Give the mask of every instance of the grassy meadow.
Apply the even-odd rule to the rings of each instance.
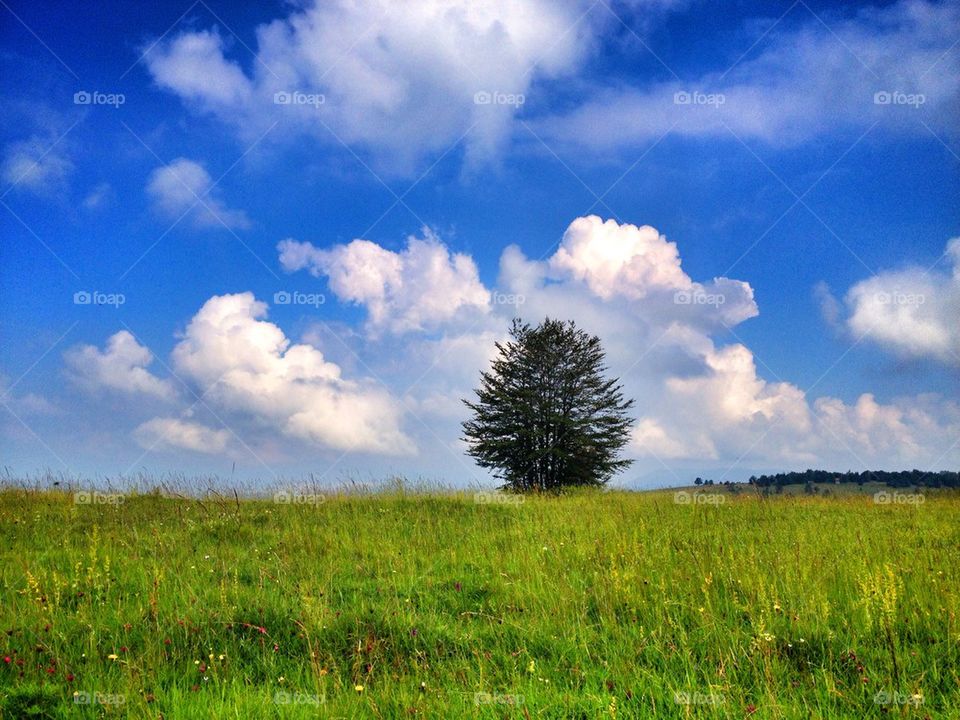
[[[0,717],[276,718],[808,718],[960,718],[960,496],[927,491],[922,502],[874,503],[868,495],[758,497],[708,488],[677,503],[674,492],[585,492],[555,498],[392,491],[256,499],[94,495],[12,489],[0,491],[0,631]]]

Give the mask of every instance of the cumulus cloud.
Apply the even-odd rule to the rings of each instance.
[[[957,404],[933,397],[900,399],[885,404],[866,394],[851,405],[832,397],[813,398],[793,383],[762,378],[752,351],[741,343],[719,345],[713,336],[758,314],[751,287],[743,281],[722,277],[704,282],[691,278],[683,269],[677,245],[652,227],[630,225],[591,216],[573,220],[554,255],[543,260],[531,260],[515,245],[504,250],[496,287],[484,290],[485,295],[517,298],[516,304],[491,303],[485,313],[467,318],[452,316],[437,325],[440,335],[388,335],[367,348],[373,358],[390,358],[384,366],[410,368],[403,377],[391,376],[391,386],[403,392],[408,410],[431,423],[424,444],[442,441],[455,448],[459,422],[466,414],[458,399],[469,396],[479,373],[490,362],[494,341],[503,338],[511,317],[519,315],[534,323],[547,316],[573,319],[603,340],[611,372],[621,378],[627,394],[638,399],[638,416],[629,452],[641,460],[639,467],[658,468],[662,462],[707,461],[722,467],[742,461],[856,467],[925,466],[951,451],[960,429]],[[382,266],[391,268],[388,277],[403,277],[401,255],[364,240],[363,254],[355,258],[356,277],[345,283],[365,298],[376,298],[382,311],[378,323],[402,322],[408,308],[384,302]],[[287,270],[307,269],[326,276],[331,255],[353,243],[330,251],[299,244],[281,244],[280,252]],[[449,260],[450,252],[432,249],[438,258]],[[355,302],[354,296],[340,291],[340,300]]]
[[[217,228],[242,229],[250,226],[250,221],[242,210],[230,209],[220,200],[214,196],[214,181],[204,167],[197,162],[184,158],[178,158],[167,165],[154,169],[149,178],[146,190],[158,214],[170,220],[176,220],[188,213],[194,225],[203,228]]]
[[[171,382],[154,376],[147,368],[153,362],[154,356],[147,347],[140,345],[132,334],[125,330],[110,336],[103,351],[92,345],[83,345],[70,349],[65,355],[69,376],[77,385],[90,392],[97,393],[104,389],[130,394],[138,394],[166,400],[173,399],[176,393]]]
[[[133,437],[139,445],[148,450],[189,450],[195,452],[210,454],[220,454],[226,450],[230,435],[228,430],[216,430],[196,422],[173,418],[158,417],[143,423],[134,430]]]
[[[960,238],[954,238],[948,243],[945,256],[952,269],[945,272],[933,269],[925,270],[914,268],[880,273],[853,286],[846,295],[846,304],[850,312],[847,322],[850,331],[857,337],[862,336],[903,356],[915,358],[930,358],[950,364],[960,364]]]
[[[367,240],[359,239],[327,249],[320,249],[309,243],[286,239],[278,245],[280,264],[289,272],[306,269],[316,277],[326,277],[331,291],[342,301],[363,305],[368,312],[370,329],[377,331],[384,329],[397,333],[429,329],[471,312],[487,312],[491,298],[490,293],[480,281],[476,265],[470,256],[450,252],[430,229],[424,228],[422,238],[409,236],[404,251],[393,252]]]
[[[463,136],[468,155],[475,160],[491,156],[509,134],[510,122],[536,79],[557,77],[577,69],[594,38],[597,21],[610,22],[608,13],[590,13],[590,3],[580,1],[505,0],[477,3],[464,0],[437,0],[400,5],[378,0],[315,2],[257,29],[256,60],[246,74],[237,62],[226,58],[224,40],[214,31],[188,32],[152,47],[145,60],[156,83],[201,111],[211,112],[248,134],[257,134],[277,119],[289,120],[294,128],[336,143],[331,132],[348,144],[361,144],[390,165],[403,169],[424,153],[443,153]],[[275,93],[288,93],[289,104],[275,104]],[[291,95],[302,92],[303,103]]]
[[[267,305],[254,298],[252,292],[214,297],[208,300],[189,323],[183,337],[172,353],[174,367],[181,376],[197,385],[207,403],[223,410],[227,415],[249,421],[259,427],[277,431],[282,435],[336,450],[402,455],[414,452],[414,444],[400,429],[402,409],[387,391],[370,381],[353,381],[343,377],[339,366],[326,360],[321,352],[311,345],[292,344],[279,327],[265,320]]]
[[[861,133],[875,123],[895,133],[929,134],[921,121],[937,131],[956,133],[960,90],[960,57],[951,52],[960,18],[957,4],[903,0],[883,9],[867,8],[847,20],[825,15],[817,19],[801,4],[767,34],[769,24],[756,23],[753,39],[745,38],[745,48],[755,39],[759,49],[732,67],[722,67],[692,80],[659,82],[636,86],[600,88],[579,107],[558,116],[537,119],[538,132],[550,141],[586,147],[603,152],[651,141],[670,131],[677,136],[710,137],[755,139],[774,145],[792,145],[834,130]],[[801,18],[799,27],[790,21]]]

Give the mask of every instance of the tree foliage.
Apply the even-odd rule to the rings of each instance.
[[[462,425],[470,454],[481,467],[491,468],[509,489],[520,491],[544,491],[579,485],[602,485],[633,461],[620,458],[620,451],[628,440],[632,419],[627,415],[634,401],[624,399],[618,379],[606,379],[605,355],[599,339],[577,328],[574,323],[548,319],[536,327],[514,320],[508,341],[496,344],[498,355],[489,371],[483,372],[475,401],[463,400],[474,415]]]

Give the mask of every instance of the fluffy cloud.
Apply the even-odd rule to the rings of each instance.
[[[345,380],[338,365],[327,361],[319,350],[309,345],[291,343],[278,326],[263,319],[268,309],[250,293],[211,297],[192,319],[172,355],[175,369],[181,376],[197,385],[205,402],[222,410],[230,417],[235,417],[286,436],[336,450],[402,455],[414,452],[414,444],[400,429],[402,410],[389,393],[372,383]]]
[[[176,418],[154,418],[138,426],[133,433],[136,442],[146,450],[177,450],[184,449],[200,453],[219,454],[226,450],[230,435],[229,430],[214,430],[196,422],[183,420]]]
[[[201,164],[185,158],[178,158],[167,165],[156,169],[151,173],[146,189],[156,211],[166,219],[175,220],[189,213],[195,226],[204,228],[221,227],[232,229],[247,228],[251,223],[243,211],[228,208],[219,200],[213,196],[214,184],[212,178]]]
[[[359,239],[327,249],[318,249],[309,242],[283,241],[278,246],[281,266],[289,272],[306,269],[313,275],[326,277],[331,290],[342,301],[363,305],[368,312],[370,328],[376,331],[383,329],[396,333],[432,328],[470,312],[487,312],[492,296],[480,281],[475,263],[467,255],[450,252],[428,228],[423,228],[424,238],[409,237],[403,252],[393,252],[367,240]]]
[[[702,283],[684,272],[677,246],[652,227],[623,224],[590,216],[573,220],[553,256],[541,261],[529,260],[518,247],[508,247],[502,255],[497,289],[484,290],[484,295],[518,298],[519,305],[490,304],[486,313],[467,318],[448,315],[437,326],[441,335],[385,336],[366,348],[372,364],[389,357],[383,368],[410,368],[403,377],[390,376],[391,386],[402,392],[408,409],[430,425],[419,442],[426,447],[441,442],[457,451],[458,421],[465,417],[459,398],[469,396],[481,369],[489,363],[494,341],[502,338],[512,316],[519,314],[532,323],[549,316],[573,319],[603,339],[611,372],[621,378],[627,394],[638,399],[638,419],[629,450],[642,468],[655,469],[663,462],[709,462],[722,467],[742,462],[860,467],[926,466],[946,453],[951,460],[960,454],[950,448],[960,434],[960,412],[955,404],[935,398],[903,398],[884,405],[866,394],[850,406],[837,398],[812,398],[794,384],[761,378],[752,351],[741,343],[719,346],[712,335],[758,314],[751,287],[742,281],[721,277]],[[326,276],[337,254],[358,252],[345,285],[357,294],[335,291],[340,300],[379,302],[376,318],[381,326],[409,327],[407,305],[380,301],[389,296],[384,278],[405,278],[403,257],[366,240],[322,251],[304,244],[281,244],[280,251],[286,269],[307,269]],[[429,265],[449,268],[450,253],[441,248],[431,250],[442,262]]]
[[[382,0],[316,2],[257,29],[257,56],[249,75],[225,55],[224,41],[213,31],[188,32],[155,46],[145,59],[155,82],[200,110],[214,113],[246,134],[258,134],[278,118],[287,119],[301,130],[334,142],[327,127],[346,143],[364,145],[396,168],[407,167],[422,154],[444,152],[469,130],[464,142],[471,158],[488,158],[503,142],[519,105],[512,100],[528,94],[535,79],[562,75],[576,69],[593,39],[597,20],[610,21],[608,13],[589,13],[590,3],[580,1],[505,0],[477,3],[464,0],[433,0],[399,6]],[[273,101],[276,93],[300,92],[313,100],[279,105]],[[490,102],[474,102],[476,93],[485,93]]]
[[[148,348],[139,344],[132,334],[124,330],[110,337],[103,352],[93,345],[84,345],[73,348],[64,354],[70,378],[85,390],[96,393],[103,388],[128,394],[138,394],[166,400],[174,399],[175,393],[173,385],[167,380],[157,378],[146,369],[153,361],[153,355]]]
[[[957,108],[960,97],[960,57],[951,51],[960,17],[957,4],[904,0],[883,9],[866,8],[848,20],[821,14],[823,23],[800,3],[785,20],[766,34],[767,27],[757,24],[754,38],[745,38],[745,49],[756,39],[759,50],[730,68],[707,73],[691,81],[669,81],[640,86],[599,89],[584,104],[564,115],[538,120],[538,132],[551,141],[586,147],[601,152],[648,142],[670,131],[676,135],[732,138],[730,131],[740,137],[780,145],[804,141],[835,129],[862,133],[876,121],[889,131],[928,135],[921,121],[937,131],[957,132]],[[803,21],[799,27],[790,27],[798,17]]]
[[[882,273],[854,285],[846,295],[846,304],[850,311],[847,321],[850,331],[857,337],[863,336],[904,356],[918,358],[929,357],[949,364],[960,364],[960,238],[954,238],[948,244],[945,256],[953,270],[946,273],[934,270],[909,269]]]

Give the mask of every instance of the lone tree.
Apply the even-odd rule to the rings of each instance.
[[[628,440],[632,420],[627,414],[634,400],[625,400],[618,379],[605,379],[605,356],[598,338],[578,329],[574,323],[548,319],[535,328],[514,319],[507,342],[495,344],[499,354],[489,371],[483,371],[476,401],[463,400],[474,416],[462,424],[470,455],[483,467],[492,468],[496,476],[505,481],[504,487],[518,491],[544,491],[579,485],[600,486],[633,461],[619,458],[619,453]]]

